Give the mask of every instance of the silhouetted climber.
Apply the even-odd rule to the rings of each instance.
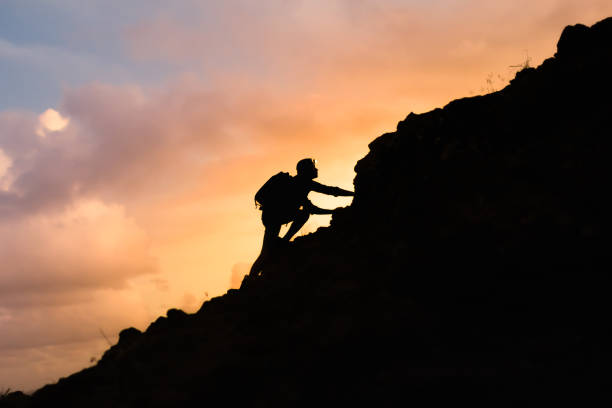
[[[353,192],[336,187],[327,186],[314,181],[318,176],[318,170],[313,159],[308,158],[299,161],[296,166],[297,175],[293,177],[287,173],[281,172],[270,178],[260,189],[255,196],[255,200],[262,212],[262,220],[265,230],[261,253],[251,268],[250,276],[258,275],[271,253],[280,246],[285,246],[306,222],[311,214],[332,214],[335,210],[322,209],[311,203],[308,197],[310,191],[336,196],[354,196]],[[283,238],[278,236],[282,225],[291,222],[291,226]]]

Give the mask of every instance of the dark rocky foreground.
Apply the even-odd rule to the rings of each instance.
[[[354,203],[334,216],[331,226],[299,239],[257,280],[206,303],[193,316],[173,309],[142,333],[133,328],[122,331],[119,343],[107,351],[98,364],[36,391],[31,397],[13,395],[0,400],[0,406],[57,407],[155,407],[241,405],[248,407],[369,404],[373,406],[556,406],[609,406],[612,402],[612,337],[610,330],[611,213],[610,178],[612,171],[612,21],[612,17],[589,28],[581,25],[566,27],[558,44],[558,52],[539,67],[522,70],[507,88],[493,94],[453,101],[444,108],[420,115],[411,114],[398,124],[396,132],[383,135],[370,144],[370,153],[356,164]]]

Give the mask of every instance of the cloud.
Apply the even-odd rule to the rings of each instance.
[[[128,196],[136,196],[140,192],[164,192],[176,185],[181,186],[190,170],[199,169],[203,163],[224,151],[231,151],[233,144],[245,139],[233,134],[227,119],[225,101],[203,90],[188,91],[189,84],[183,82],[172,87],[149,94],[137,87],[94,84],[67,92],[62,112],[70,118],[70,123],[52,109],[38,118],[27,112],[6,112],[0,115],[0,147],[6,156],[12,159],[10,174],[13,180],[11,188],[0,197],[0,218],[50,209],[60,209],[80,197],[94,197],[104,196],[106,201],[122,201]],[[54,131],[52,138],[41,138],[36,135],[45,129]]]
[[[90,357],[99,357],[108,346],[99,333],[101,328],[114,342],[120,330],[131,325],[143,329],[155,316],[149,308],[150,301],[140,295],[143,287],[134,288],[133,281],[140,277],[154,276],[158,271],[157,260],[151,255],[149,236],[125,212],[122,206],[107,204],[94,200],[78,200],[61,211],[30,214],[11,220],[4,220],[0,225],[0,257],[2,264],[0,271],[0,347],[0,386],[24,389],[34,389],[87,366]]]
[[[0,218],[14,217],[38,212],[58,211],[80,198],[100,199],[104,202],[121,202],[131,211],[130,204],[170,196],[205,182],[215,184],[229,174],[214,174],[221,164],[230,162],[234,165],[251,161],[249,157],[259,156],[261,160],[287,150],[323,150],[333,148],[338,141],[355,136],[346,134],[334,134],[336,128],[358,126],[364,134],[376,124],[384,114],[368,107],[358,120],[346,115],[347,105],[335,104],[339,96],[299,95],[257,87],[239,89],[230,87],[223,92],[210,88],[193,76],[185,76],[164,86],[146,89],[138,86],[115,86],[96,83],[68,90],[57,115],[50,110],[40,118],[26,112],[6,113],[0,116],[0,147],[13,161],[10,171],[11,188],[0,196]],[[42,119],[47,126],[54,126],[53,137],[40,138],[35,134]],[[323,113],[316,113],[320,105],[328,106]]]
[[[37,296],[52,293],[71,293],[75,291],[105,288],[124,288],[130,278],[156,272],[155,261],[149,253],[147,234],[117,205],[107,205],[97,201],[79,201],[61,213],[33,215],[0,225],[0,257],[3,261],[2,272],[0,276],[0,306],[12,305],[13,299],[31,295]]]
[[[572,0],[493,2],[484,0],[423,2],[359,0],[294,1],[272,0],[263,5],[242,1],[233,1],[214,6],[206,2],[191,8],[189,17],[173,14],[160,14],[154,18],[144,19],[126,29],[125,34],[128,50],[136,59],[177,64],[187,69],[201,72],[216,83],[242,78],[279,88],[324,93],[336,93],[341,90],[362,94],[376,88],[393,86],[407,93],[420,93],[419,98],[429,98],[433,91],[448,98],[450,89],[453,96],[463,96],[470,82],[481,81],[491,69],[504,70],[523,56],[526,48],[538,62],[554,53],[554,45],[564,25],[583,19],[585,23],[592,23],[612,12],[612,6],[607,0],[594,0],[578,4]],[[463,82],[449,75],[461,71]],[[435,104],[448,102],[437,98]]]
[[[40,124],[36,131],[36,134],[41,137],[46,137],[48,132],[54,132],[63,130],[68,124],[70,120],[67,118],[62,117],[60,113],[53,109],[49,108],[39,116]]]
[[[0,150],[0,190],[5,192],[9,189],[12,182],[8,175],[8,169],[12,166],[12,162],[11,158],[7,156],[1,148]]]

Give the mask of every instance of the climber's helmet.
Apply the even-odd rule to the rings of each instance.
[[[296,168],[298,176],[302,176],[307,177],[313,179],[318,176],[318,170],[316,167],[316,160],[310,158],[306,158],[299,161],[297,164]]]

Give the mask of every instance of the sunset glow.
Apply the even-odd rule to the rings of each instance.
[[[0,387],[29,391],[88,366],[109,347],[104,335],[114,343],[121,329],[132,326],[142,329],[171,307],[194,313],[204,301],[237,286],[259,252],[264,229],[252,197],[271,175],[281,171],[294,172],[298,159],[316,157],[320,183],[352,189],[355,163],[368,152],[368,143],[384,132],[394,131],[397,123],[411,112],[425,112],[455,100],[504,88],[528,57],[532,67],[553,56],[563,26],[577,23],[592,24],[612,14],[610,0],[416,1],[401,0],[225,1],[130,2],[118,17],[100,0],[86,6],[69,0],[59,0],[30,16],[31,8],[12,0],[0,4],[0,37],[0,59],[9,74],[0,79],[0,357]],[[311,200],[324,209],[350,205],[351,199],[311,194]],[[298,236],[329,224],[330,216],[313,216]],[[22,15],[29,24],[5,23]]]

